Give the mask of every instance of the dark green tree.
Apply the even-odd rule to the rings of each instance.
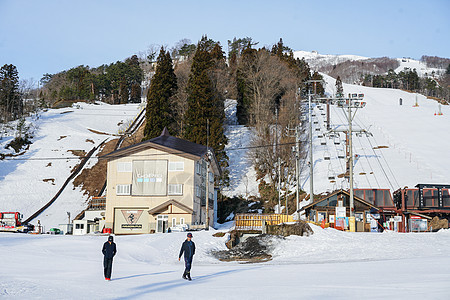
[[[341,79],[339,75],[336,80],[335,87],[336,85],[336,95],[334,95],[338,98],[340,98],[344,97],[343,85]]]
[[[152,78],[149,90],[147,96],[146,123],[144,130],[144,140],[150,139],[159,136],[165,127],[167,127],[171,135],[176,135],[175,126],[174,111],[171,98],[175,93],[177,89],[177,82],[173,67],[172,60],[169,53],[165,51],[162,46],[157,61],[157,65],[155,73]]]
[[[129,97],[129,92],[126,78],[124,77],[122,77],[121,81],[120,79],[119,90],[119,104],[124,104],[128,103]]]
[[[199,144],[207,145],[207,124],[209,121],[209,146],[214,149],[216,157],[221,165],[226,168],[228,159],[224,150],[225,146],[228,142],[223,127],[225,118],[224,109],[224,96],[214,83],[214,71],[220,64],[221,59],[219,53],[221,50],[216,47],[216,43],[209,40],[205,36],[199,41],[196,51],[194,55],[187,87],[188,99],[188,107],[185,116],[185,123],[184,138]],[[215,52],[214,59],[211,52]]]
[[[19,78],[17,69],[14,65],[10,64],[5,64],[0,70],[0,103],[2,123],[19,118],[22,114],[23,110],[23,104],[19,90]]]
[[[140,103],[141,101],[141,88],[140,84],[136,83],[133,83],[131,87],[130,98],[130,102],[135,103]]]

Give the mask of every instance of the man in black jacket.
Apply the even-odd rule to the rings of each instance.
[[[113,236],[108,236],[108,241],[104,243],[102,250],[102,252],[104,256],[104,262],[103,260],[104,268],[104,272],[105,280],[109,281],[111,280],[111,276],[113,259],[117,251],[116,250],[116,245],[113,241]]]
[[[193,241],[191,240],[192,238],[192,233],[188,233],[187,235],[187,239],[183,242],[180,252],[179,257],[179,262],[184,252],[185,267],[185,271],[182,277],[183,279],[192,280],[190,274],[193,256],[195,253],[195,245]]]

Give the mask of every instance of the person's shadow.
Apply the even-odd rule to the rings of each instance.
[[[156,292],[162,291],[166,291],[170,289],[178,287],[193,284],[188,281],[178,279],[174,280],[170,280],[143,285],[135,288],[130,291],[132,292],[130,295],[116,298],[114,299],[128,299],[137,297]],[[218,272],[200,276],[196,276],[194,279],[194,282],[202,282],[210,279],[214,277],[225,276],[233,273],[245,271],[252,269],[259,268],[259,267],[252,266],[254,267],[242,268],[237,268]],[[175,272],[173,271],[167,271],[169,272],[164,272],[149,274],[143,274],[143,276],[151,275]],[[142,275],[134,275],[133,277],[141,276]]]
[[[127,276],[111,279],[111,281],[115,281],[120,280],[133,278],[140,277],[156,275],[164,274],[168,273],[172,273],[176,271],[166,271],[164,272],[151,273],[143,274],[139,274]]]

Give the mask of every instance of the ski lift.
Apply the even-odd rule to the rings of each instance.
[[[340,137],[339,136],[335,136],[334,139],[334,144],[336,145],[340,145]]]
[[[315,124],[318,124],[318,121],[317,120],[312,122]]]
[[[327,151],[325,151],[324,156],[324,160],[331,160],[331,157],[329,152]]]
[[[315,117],[317,115],[314,113],[312,113],[312,117]]]
[[[318,137],[319,138],[323,138],[324,137],[323,134],[319,134]]]
[[[323,116],[327,115],[323,112],[320,114]]]
[[[321,140],[321,145],[326,145],[327,143],[326,144],[326,139],[322,137]]]
[[[316,127],[315,129],[316,131],[320,131],[320,127]]]
[[[332,169],[331,162],[328,167],[328,180],[335,180],[335,174]]]
[[[341,149],[339,149],[337,150],[338,156],[339,159],[343,159],[345,158],[345,154],[343,150]]]

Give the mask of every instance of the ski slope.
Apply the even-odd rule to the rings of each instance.
[[[139,104],[111,105],[99,102],[95,104],[77,103],[68,108],[52,109],[42,113],[38,119],[33,121],[37,127],[33,142],[28,150],[22,155],[0,161],[0,211],[17,211],[23,214],[24,220],[50,201],[60,188],[73,169],[80,161],[79,155],[83,152],[71,152],[74,150],[83,151],[87,153],[104,141],[117,137],[119,130],[124,128],[127,122],[133,119],[139,112]],[[31,223],[36,224],[38,219],[46,230],[68,222],[67,212],[71,213],[72,219],[87,207],[87,198],[79,187],[75,188],[71,182],[67,187],[54,204],[46,210]],[[4,148],[13,137],[9,136],[0,140],[1,153],[5,152]],[[90,168],[98,161],[95,157],[98,150],[88,162],[85,168]],[[31,122],[31,117],[26,119]]]
[[[118,251],[113,263],[112,281],[106,282],[103,277],[101,247],[108,237],[96,235],[79,236],[31,235],[0,233],[0,251],[2,255],[2,266],[0,270],[0,298],[11,299],[216,299],[447,299],[450,292],[450,259],[448,252],[450,245],[450,230],[442,230],[436,233],[402,234],[389,232],[381,233],[352,233],[320,228],[313,225],[314,235],[307,237],[291,236],[284,239],[276,238],[271,245],[272,261],[253,264],[241,264],[234,262],[220,262],[211,255],[212,250],[225,250],[226,234],[223,238],[212,237],[216,230],[193,232],[196,249],[191,273],[194,281],[188,282],[181,278],[184,268],[183,261],[178,262],[178,254],[186,233],[157,234],[115,237]]]
[[[354,130],[367,129],[373,136],[353,134],[353,151],[355,156],[354,170],[355,188],[387,188],[393,190],[406,186],[412,187],[419,183],[435,183],[450,184],[450,156],[448,152],[450,145],[448,130],[450,126],[450,106],[441,106],[442,115],[435,115],[439,109],[439,105],[436,101],[429,99],[422,95],[417,95],[418,107],[414,107],[416,100],[416,94],[394,89],[371,88],[355,85],[343,84],[344,94],[353,93],[364,93],[367,104],[365,108],[358,109],[353,122]],[[337,146],[331,138],[319,139],[319,135],[326,133],[326,128],[324,112],[314,105],[314,113],[313,122],[318,121],[313,130],[314,184],[314,193],[321,193],[348,187],[347,179],[337,177],[337,175],[345,173],[345,159],[338,158],[338,154],[345,152],[345,134],[340,132],[339,143]],[[346,114],[342,109],[332,105],[330,110],[332,129],[341,130],[348,128]],[[335,79],[323,74],[326,84],[326,92],[331,95],[335,95]],[[309,169],[305,166],[301,178],[302,188],[309,193]],[[330,174],[335,174],[336,180],[328,180]],[[404,105],[398,105],[401,97]],[[326,145],[322,145],[322,140],[326,140]],[[329,155],[331,160],[324,160]]]
[[[238,125],[236,110],[237,100],[227,99],[225,102],[225,112],[227,123],[225,133],[228,139],[228,143],[225,148],[229,159],[229,170],[230,186],[223,189],[224,195],[228,197],[241,196],[246,199],[251,196],[259,196],[258,184],[256,178],[256,173],[247,147],[251,146],[253,134],[252,128],[242,125]]]
[[[427,67],[425,63],[421,62],[421,61],[408,58],[399,58],[397,59],[400,65],[394,70],[397,74],[402,71],[406,68],[411,70],[415,69],[419,77],[432,77],[432,75],[433,71],[436,76],[439,76],[443,74],[444,74],[446,70],[445,69],[433,68]]]

